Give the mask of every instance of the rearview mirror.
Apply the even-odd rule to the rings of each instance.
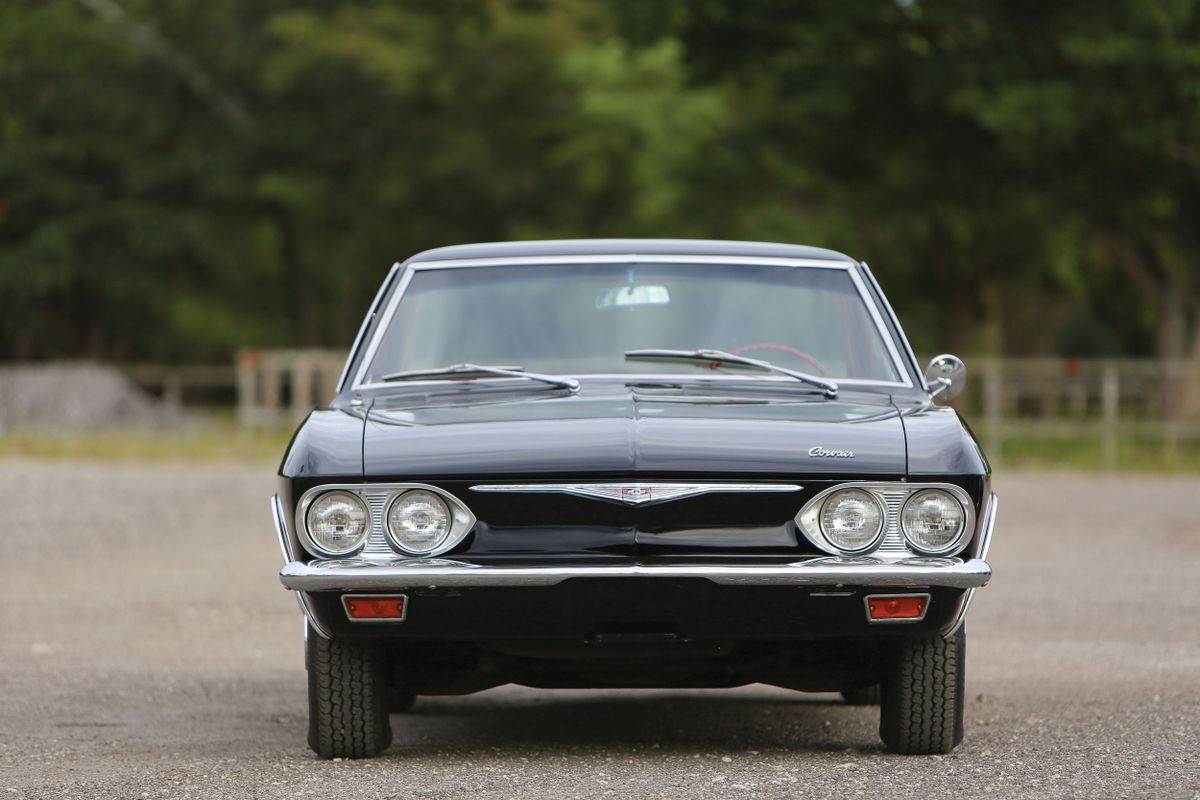
[[[596,305],[598,309],[621,307],[632,307],[646,305],[664,305],[670,303],[670,296],[666,286],[658,285],[632,285],[602,289],[597,296]]]
[[[925,371],[924,376],[927,387],[932,397],[942,401],[949,401],[960,395],[966,386],[967,371],[963,361],[956,356],[949,354],[942,354],[933,358]]]

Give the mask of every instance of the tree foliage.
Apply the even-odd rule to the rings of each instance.
[[[1200,341],[1200,15],[1195,0],[1037,3],[1021,0],[825,4],[768,0],[593,4],[578,0],[168,0],[9,0],[0,14],[0,358],[221,359],[241,344],[346,344],[387,266],[419,249],[455,242],[573,236],[679,236],[797,241],[841,248],[872,263],[920,348],[1083,354],[1197,352]]]

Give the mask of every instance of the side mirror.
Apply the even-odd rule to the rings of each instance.
[[[967,371],[963,361],[956,356],[949,354],[942,354],[933,358],[925,371],[924,376],[931,397],[944,401],[952,400],[961,394],[966,385]]]

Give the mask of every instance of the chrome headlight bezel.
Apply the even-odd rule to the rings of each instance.
[[[887,507],[875,493],[856,486],[843,486],[826,496],[816,510],[816,527],[824,541],[828,543],[837,553],[848,555],[859,555],[871,552],[877,549],[888,528]],[[826,526],[825,519],[830,505],[841,497],[848,495],[856,495],[861,496],[874,505],[879,517],[878,524],[868,543],[855,548],[845,547],[837,543]]]
[[[967,529],[970,503],[965,503],[952,493],[941,487],[927,487],[909,494],[900,509],[899,520],[899,528],[907,547],[917,553],[930,556],[940,556],[957,551]],[[962,516],[957,531],[948,544],[940,548],[928,548],[916,542],[905,524],[905,513],[911,503],[924,495],[936,493],[945,495],[958,503]]]
[[[420,556],[427,556],[438,551],[453,534],[455,522],[454,510],[441,494],[424,489],[417,489],[413,488],[399,492],[389,499],[384,507],[382,519],[385,534],[393,548],[407,555]],[[443,506],[447,519],[446,530],[432,546],[424,548],[414,548],[401,543],[400,539],[393,526],[392,513],[400,502],[417,494],[428,495]]]
[[[293,519],[298,539],[308,553],[318,558],[338,558],[353,555],[357,558],[391,560],[398,556],[413,558],[430,558],[446,553],[463,541],[476,525],[477,519],[468,507],[456,496],[448,491],[428,484],[408,482],[391,483],[331,484],[318,485],[304,492],[297,504]],[[345,553],[330,553],[319,547],[307,533],[307,510],[319,497],[332,491],[340,491],[356,495],[369,511],[368,535],[356,550]],[[430,492],[442,500],[450,511],[451,523],[449,532],[436,547],[427,551],[415,552],[400,547],[390,534],[387,524],[387,514],[398,497],[415,490]]]
[[[901,481],[848,481],[827,487],[808,500],[794,518],[798,529],[808,542],[822,552],[837,556],[864,556],[878,553],[879,557],[952,556],[962,552],[974,538],[976,525],[976,509],[968,493],[959,486],[942,482],[912,483]],[[874,496],[884,510],[885,519],[882,531],[869,547],[853,551],[841,549],[828,540],[820,526],[820,515],[826,501],[834,494],[850,488],[863,490]],[[964,521],[956,539],[944,549],[932,552],[913,545],[904,533],[901,526],[901,516],[904,505],[914,495],[930,489],[942,490],[957,500],[964,512]]]
[[[372,525],[370,508],[363,498],[355,492],[339,488],[331,488],[305,496],[305,501],[297,513],[297,529],[300,534],[301,543],[312,555],[337,558],[355,554],[365,546],[370,535]],[[310,515],[322,500],[343,498],[358,506],[364,518],[363,528],[354,545],[341,549],[334,549],[322,545],[310,532]]]

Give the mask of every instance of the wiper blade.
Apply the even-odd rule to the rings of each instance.
[[[746,366],[788,376],[821,389],[828,398],[836,397],[839,389],[836,382],[803,372],[781,367],[770,362],[738,355],[724,351],[707,349],[685,350],[660,349],[625,350],[624,357],[630,360],[671,360],[702,361],[719,364],[728,364]]]
[[[382,376],[380,380],[384,382],[394,382],[444,377],[470,379],[474,378],[499,377],[521,378],[539,382],[558,387],[567,389],[573,393],[579,391],[580,383],[572,378],[565,378],[525,371],[518,366],[495,366],[471,364],[467,363],[438,368],[401,371]]]

